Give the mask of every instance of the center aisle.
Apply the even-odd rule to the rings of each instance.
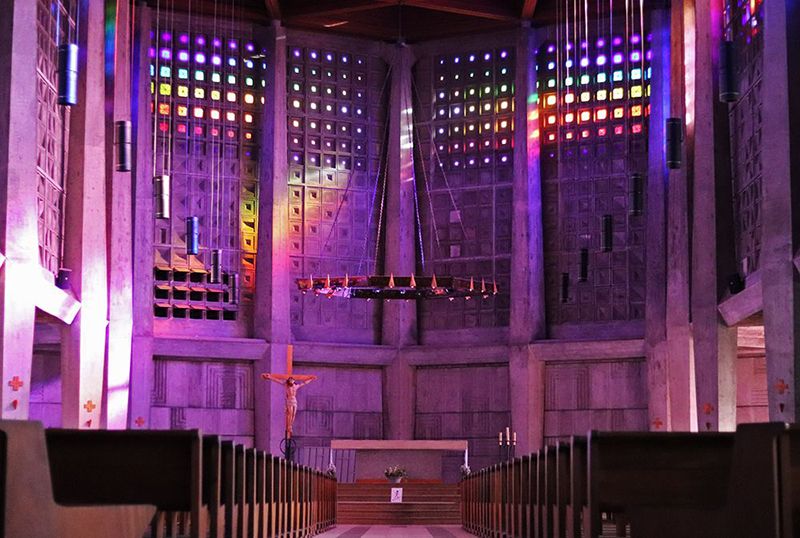
[[[403,526],[399,525],[383,526],[343,525],[339,525],[317,537],[322,538],[381,538],[386,537],[409,538],[463,538],[474,537],[459,526],[452,525],[440,526]]]

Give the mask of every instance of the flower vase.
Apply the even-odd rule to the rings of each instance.
[[[387,477],[390,483],[397,484],[401,483],[402,479],[402,477],[401,476],[398,476],[394,477]]]

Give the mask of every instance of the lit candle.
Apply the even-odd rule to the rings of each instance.
[[[517,433],[515,432],[513,432],[513,444],[515,447],[517,440]]]
[[[502,446],[503,436],[502,430],[500,433],[499,431],[499,445]]]
[[[510,428],[508,427],[506,427],[506,443],[507,445],[510,444],[511,437],[510,436]]]

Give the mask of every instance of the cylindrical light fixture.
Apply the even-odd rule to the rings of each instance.
[[[233,272],[228,275],[229,297],[229,304],[238,304],[240,300],[240,277],[238,272]]]
[[[155,211],[156,218],[169,219],[170,217],[171,198],[170,191],[170,176],[165,174],[154,177]]]
[[[719,100],[726,103],[736,102],[739,97],[739,90],[737,82],[737,67],[736,50],[734,42],[726,40],[720,43],[719,66]]]
[[[643,211],[644,195],[644,178],[642,174],[634,172],[636,173],[631,174],[630,181],[630,202],[629,211],[631,215],[641,215]]]
[[[212,249],[211,252],[210,275],[209,279],[210,283],[219,284],[221,281],[222,272],[221,269],[222,249]]]
[[[588,279],[589,253],[588,248],[580,248],[580,266],[578,282],[586,282]]]
[[[569,298],[569,273],[565,272],[561,274],[561,303],[567,303]]]
[[[191,216],[186,218],[186,255],[197,255],[199,252],[199,218],[196,216]]]
[[[70,289],[71,286],[70,281],[71,273],[71,269],[65,268],[59,268],[58,272],[55,279],[55,284],[59,289],[66,290]]]
[[[669,169],[680,169],[682,161],[683,123],[682,118],[666,118],[666,131],[665,135],[666,143],[666,161]]]
[[[132,126],[131,121],[126,120],[115,121],[115,132],[116,166],[116,170],[122,172],[130,172],[132,167]]]
[[[70,106],[76,105],[78,101],[78,45],[73,43],[60,44],[57,51],[58,57],[58,71],[57,75],[58,93],[57,101],[59,105]]]
[[[610,252],[613,248],[613,218],[611,214],[607,214],[602,216],[601,239],[601,252]]]

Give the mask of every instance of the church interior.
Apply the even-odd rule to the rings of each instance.
[[[789,0],[5,0],[0,27],[0,537],[373,537],[800,537],[800,285],[800,2]]]

